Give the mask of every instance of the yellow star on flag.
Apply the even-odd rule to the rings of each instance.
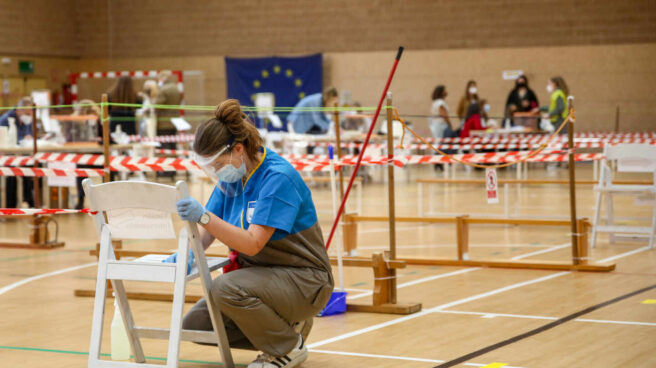
[[[273,70],[275,74],[279,74],[281,70],[281,67],[279,65],[275,65],[273,68]]]
[[[291,69],[287,69],[286,72],[285,71],[287,77],[292,77],[293,75],[293,73]]]
[[[262,70],[261,74],[263,78],[268,78],[269,74],[270,73],[266,70]]]
[[[305,93],[304,92],[300,92],[298,95],[300,99],[303,99],[305,97]]]
[[[295,84],[298,88],[299,87],[302,85],[302,80],[300,78],[296,78],[295,80]]]
[[[259,88],[261,85],[260,81],[258,80],[254,80],[253,84],[254,88]]]

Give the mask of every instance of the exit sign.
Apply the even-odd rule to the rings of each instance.
[[[18,70],[20,74],[33,74],[34,72],[34,61],[26,61],[22,60],[18,62]]]

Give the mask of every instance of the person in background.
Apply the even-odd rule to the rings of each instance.
[[[74,111],[73,115],[78,116],[91,116],[95,117],[94,121],[87,120],[87,124],[91,124],[95,123],[97,131],[101,125],[99,117],[100,115],[100,108],[93,100],[87,99],[82,99],[78,105],[74,107]],[[85,195],[82,183],[85,177],[76,177],[77,197],[77,201],[74,209],[84,209],[84,201]],[[89,165],[76,165],[76,167],[85,169],[90,168],[97,168],[97,166]]]
[[[438,85],[434,90],[432,94],[431,117],[429,120],[429,124],[433,137],[436,138],[451,137],[453,129],[449,116],[449,108],[445,101],[448,94],[444,85]]]
[[[371,122],[371,118],[363,116],[363,112],[361,108],[361,104],[357,102],[352,103],[353,111],[345,113],[340,125],[343,130],[349,130],[353,131],[355,130],[366,133],[368,130]]]
[[[323,111],[303,111],[304,109],[326,107],[335,107],[338,101],[338,92],[336,88],[332,87],[327,87],[323,93],[317,93],[305,97],[298,102],[288,117],[288,121],[295,133],[302,134],[325,134],[328,132],[331,122]]]
[[[156,100],[158,93],[158,89],[157,82],[153,80],[146,80],[143,86],[143,90],[138,94],[143,100],[142,108],[137,111],[137,114],[140,118],[141,123],[139,129],[140,136],[153,137],[156,135],[156,128],[157,123],[155,110],[153,106]]]
[[[559,76],[549,79],[546,89],[550,96],[550,102],[549,106],[545,106],[538,109],[546,114],[542,117],[549,118],[552,124],[556,130],[562,125],[568,114],[567,96],[569,95],[569,90],[567,85],[563,78]],[[564,127],[559,134],[565,134],[568,132],[568,128]]]
[[[458,105],[457,109],[457,113],[462,125],[466,119],[466,114],[469,106],[473,103],[478,103],[479,100],[477,86],[476,82],[473,80],[469,80],[466,87],[465,94],[461,98]]]
[[[116,127],[120,127],[121,131],[129,135],[137,135],[135,116],[136,107],[128,106],[113,106],[109,105],[108,109],[110,121],[110,134],[116,131]],[[120,76],[114,86],[108,92],[108,99],[110,103],[141,104],[141,99],[136,93],[133,87],[133,79],[129,76]]]
[[[25,139],[32,140],[32,130],[33,118],[32,109],[35,105],[31,97],[27,96],[21,98],[18,102],[16,108],[13,109],[0,116],[0,127],[9,127],[9,122],[12,118],[16,128],[17,136],[15,144],[19,144],[19,142]],[[17,193],[17,178],[14,176],[6,176],[6,208],[18,208]],[[23,198],[28,204],[30,208],[34,208],[33,183],[33,179],[24,176],[22,181],[23,189]]]
[[[515,82],[515,86],[508,96],[505,110],[506,118],[510,119],[512,125],[514,125],[513,118],[513,114],[517,112],[530,112],[539,106],[539,103],[534,91],[529,88],[528,84],[528,80],[526,76],[520,75]]]
[[[481,114],[481,110],[480,106],[478,102],[474,102],[468,106],[467,111],[465,118],[465,122],[462,129],[460,133],[460,138],[465,138],[470,136],[471,131],[476,130],[481,130],[485,129],[482,123]]]
[[[158,80],[158,84],[159,90],[155,100],[155,104],[160,105],[180,105],[182,100],[182,95],[170,71],[163,71],[159,73]],[[160,136],[177,134],[177,130],[171,120],[171,118],[179,117],[181,112],[177,109],[156,109],[157,121],[157,135]],[[162,143],[161,147],[168,149],[175,149],[176,143]]]

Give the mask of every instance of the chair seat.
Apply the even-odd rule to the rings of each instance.
[[[206,257],[207,262],[209,271],[211,272],[230,264],[230,259],[223,257]],[[160,263],[170,255],[164,254],[149,254],[133,260],[135,262]],[[188,282],[198,277],[199,277],[198,267],[195,262],[190,273],[187,275],[186,280]],[[174,265],[170,263],[166,265]]]

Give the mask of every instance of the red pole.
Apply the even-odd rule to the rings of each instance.
[[[403,46],[399,47],[399,48],[392,68],[380,99],[371,124],[369,128],[368,132],[357,159],[355,167],[351,175],[350,179],[334,221],[328,238],[326,242],[326,249],[328,249],[336,229],[338,223],[345,206],[345,204],[362,161],[364,154],[377,120],[391,82],[403,51]]]

